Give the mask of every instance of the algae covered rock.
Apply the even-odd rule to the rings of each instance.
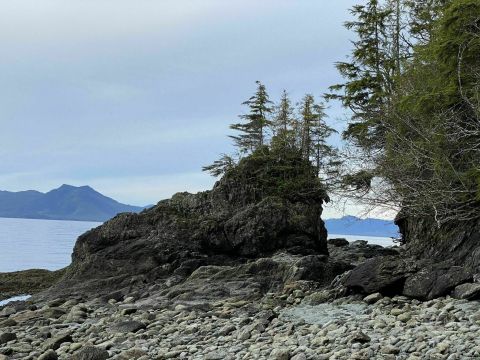
[[[51,271],[36,269],[28,270],[6,273],[0,273],[0,301],[21,294],[34,294],[49,288],[63,276],[64,270]]]

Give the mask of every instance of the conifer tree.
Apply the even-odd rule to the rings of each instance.
[[[301,132],[299,137],[300,139],[300,147],[302,155],[305,159],[310,159],[311,152],[312,136],[312,131],[317,121],[317,115],[315,112],[315,98],[310,94],[305,95],[300,104],[300,110],[299,108],[301,125],[300,130]]]
[[[409,20],[410,36],[416,40],[417,44],[424,45],[428,44],[431,38],[435,22],[441,16],[441,12],[452,0],[407,0],[405,3],[409,11]]]
[[[277,142],[284,148],[296,146],[296,140],[294,128],[297,122],[292,105],[291,101],[286,90],[283,90],[281,98],[279,104],[275,108],[275,115],[272,124],[273,132]]]
[[[311,150],[315,167],[319,176],[323,176],[331,178],[338,174],[338,167],[341,162],[340,162],[337,149],[328,143],[327,140],[336,130],[326,124],[322,116],[318,116],[318,120],[317,122],[311,131],[312,141],[312,145]],[[317,113],[324,115],[323,106],[318,105]],[[330,180],[325,178],[324,180]]]
[[[247,114],[241,115],[240,118],[245,122],[232,124],[230,128],[240,132],[240,135],[231,136],[241,154],[246,154],[254,151],[265,144],[268,128],[271,124],[270,116],[273,111],[272,105],[265,87],[260,81],[256,81],[257,87],[256,93],[242,104],[248,106],[249,110]]]
[[[385,11],[390,13],[388,17],[385,19],[387,30],[387,38],[391,45],[390,55],[392,59],[391,64],[393,67],[390,72],[397,77],[401,75],[402,69],[406,60],[412,56],[413,48],[413,42],[410,38],[409,29],[409,24],[408,7],[405,0],[386,0],[384,7]]]
[[[327,166],[332,165],[337,154],[334,148],[327,143],[327,139],[336,131],[325,123],[325,106],[322,104],[317,104],[313,95],[307,93],[300,103],[301,143],[300,147],[303,159],[312,161],[319,175],[323,172],[329,172]]]
[[[283,130],[284,132],[288,130],[292,124],[294,120],[293,107],[292,109],[291,101],[286,90],[283,90],[280,102],[275,109],[276,111],[275,117],[273,122],[273,126],[276,134],[277,133]]]
[[[222,154],[220,159],[216,160],[213,164],[202,167],[202,171],[209,172],[212,176],[217,177],[222,175],[226,173],[227,171],[231,169],[236,165],[234,159],[230,156],[226,154]]]
[[[396,74],[399,75],[401,71],[401,31],[402,25],[401,23],[402,19],[401,4],[401,0],[393,0],[393,5],[392,3],[393,8],[394,20],[394,40],[395,62],[395,66]]]
[[[327,99],[337,99],[354,113],[352,120],[344,134],[345,138],[353,141],[365,148],[380,148],[384,142],[381,122],[385,109],[386,100],[392,91],[393,83],[392,77],[395,71],[395,60],[392,56],[388,25],[393,11],[389,8],[384,8],[380,5],[378,0],[368,0],[367,5],[355,5],[351,11],[356,20],[345,23],[346,28],[354,31],[359,39],[353,42],[351,62],[338,62],[336,66],[341,75],[346,79],[345,83],[329,87],[333,93],[327,95]]]

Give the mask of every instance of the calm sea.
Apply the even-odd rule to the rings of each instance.
[[[20,219],[0,218],[0,272],[8,272],[35,268],[55,270],[65,267],[70,263],[72,251],[76,240],[79,235],[92,228],[99,226],[102,223],[91,222]],[[385,246],[389,246],[393,244],[390,238],[330,234],[329,238],[343,237],[350,241],[359,240],[366,240],[370,243]]]
[[[99,226],[102,223],[92,222],[62,221],[52,220],[18,219],[0,218],[0,272],[7,272],[37,268],[38,269],[56,270],[65,267],[70,263],[72,251],[76,240],[79,235],[92,228]]]
[[[328,236],[329,239],[336,238],[344,238],[350,242],[352,242],[358,240],[364,240],[368,242],[370,244],[380,245],[384,247],[386,247],[396,245],[393,241],[393,239],[389,237],[374,237],[370,236],[352,235],[330,234]]]

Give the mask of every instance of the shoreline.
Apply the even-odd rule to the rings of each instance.
[[[333,264],[348,260],[352,266],[386,253],[399,252],[400,248],[385,249],[377,245],[367,245],[362,241],[351,243],[337,239],[329,241],[329,261],[322,255],[295,255],[281,250],[268,258],[251,259],[245,263],[201,266],[179,279],[175,276],[142,285],[125,292],[115,291],[106,296],[100,292],[63,295],[52,289],[46,298],[41,293],[23,302],[13,302],[0,308],[0,331],[5,341],[0,344],[0,360],[8,359],[45,360],[49,359],[72,360],[92,359],[139,360],[187,359],[196,360],[351,360],[420,360],[424,359],[453,360],[474,359],[480,357],[480,339],[476,335],[480,330],[480,302],[455,299],[449,296],[423,302],[402,296],[387,297],[377,293],[366,296],[337,293],[336,285],[345,274],[336,277],[330,285],[301,277],[314,269],[324,276]]]
[[[142,360],[153,359],[232,360],[249,359],[300,360],[399,359],[418,360],[427,358],[455,360],[472,359],[480,357],[480,339],[476,335],[480,330],[480,301],[469,302],[446,297],[424,302],[398,296],[391,298],[376,294],[365,297],[348,297],[325,303],[315,303],[320,292],[305,290],[298,284],[281,292],[269,293],[255,300],[228,298],[218,300],[158,302],[127,296],[119,301],[94,299],[82,303],[72,299],[57,299],[46,304],[31,302],[4,307],[0,312],[0,332],[10,334],[10,340],[0,346],[0,353],[11,359],[84,359],[87,354],[96,354],[92,359]]]
[[[34,269],[12,272],[0,273],[0,301],[8,299],[17,296],[28,294],[32,295],[38,293],[47,289],[57,282],[64,274],[67,268],[63,268],[63,269],[52,271],[41,269]]]
[[[20,294],[22,295],[18,295],[2,300],[0,300],[0,307],[3,307],[11,303],[16,302],[24,302],[28,300],[33,295],[27,294]]]

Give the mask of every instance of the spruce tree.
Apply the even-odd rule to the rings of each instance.
[[[342,104],[353,112],[352,120],[344,134],[345,138],[353,141],[364,148],[380,148],[384,142],[383,136],[382,119],[389,94],[392,92],[393,82],[392,78],[395,71],[395,59],[392,55],[391,50],[392,40],[389,36],[389,30],[388,26],[391,19],[392,12],[391,8],[383,8],[377,0],[368,0],[367,5],[357,5],[350,10],[356,20],[345,23],[346,28],[354,31],[358,38],[354,43],[350,62],[338,62],[336,66],[341,75],[345,78],[346,82],[342,84],[338,84],[330,87],[332,93],[327,95],[327,99],[339,99]]]
[[[338,167],[341,163],[339,158],[337,149],[328,143],[327,140],[336,130],[326,124],[326,123],[320,115],[317,122],[311,131],[312,141],[312,147],[311,151],[313,156],[314,165],[319,176],[325,176],[324,181],[328,180],[333,177],[338,174]],[[323,107],[319,105],[319,114],[323,114]]]
[[[240,132],[240,135],[231,136],[241,154],[249,154],[265,144],[268,128],[271,124],[270,116],[273,111],[272,105],[265,87],[260,81],[256,81],[257,87],[256,93],[242,104],[248,106],[249,112],[239,117],[245,122],[230,125],[230,128]]]
[[[387,38],[390,39],[390,55],[392,59],[391,64],[393,67],[390,72],[397,77],[401,75],[402,69],[406,62],[412,55],[413,47],[413,43],[408,32],[409,30],[409,22],[408,7],[405,0],[387,0],[383,10],[391,14],[385,19],[387,30]]]
[[[292,105],[291,101],[286,90],[283,90],[281,98],[279,104],[275,108],[275,115],[272,123],[272,127],[274,135],[275,141],[279,144],[284,148],[288,147],[292,147],[296,145],[296,140],[295,133],[294,129],[297,123],[297,119],[295,118],[294,109]]]
[[[307,160],[310,159],[311,154],[312,136],[312,131],[317,121],[317,115],[315,112],[315,100],[312,94],[306,94],[300,103],[300,109],[299,107],[301,128],[300,129],[300,147],[303,158]]]
[[[230,156],[226,154],[222,154],[220,158],[221,159],[215,160],[213,164],[202,167],[202,171],[209,172],[212,176],[216,177],[220,176],[224,174],[229,170],[233,168],[236,164],[233,158]]]
[[[323,172],[328,172],[327,167],[333,163],[337,155],[336,151],[332,146],[328,144],[327,139],[336,131],[325,123],[325,106],[322,104],[317,104],[313,95],[307,93],[300,103],[301,129],[301,144],[300,148],[304,159],[312,161],[319,175]]]
[[[407,0],[405,3],[409,11],[409,20],[410,36],[415,40],[418,45],[427,45],[431,39],[435,23],[440,17],[444,8],[451,3],[451,0]]]

